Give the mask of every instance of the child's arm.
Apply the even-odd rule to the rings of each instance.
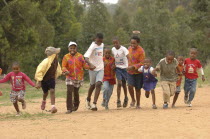
[[[24,80],[25,80],[33,87],[35,87],[35,83],[25,74],[23,72],[23,76]]]
[[[86,62],[89,66],[91,70],[95,69],[96,67],[90,62],[88,57],[85,57],[85,60]]]
[[[201,66],[200,71],[202,76],[202,80],[204,83],[205,79],[204,72],[202,67]]]
[[[11,73],[7,74],[4,78],[0,80],[0,83],[2,83],[6,82],[10,80],[11,74],[9,74]]]
[[[68,69],[67,71],[68,63],[68,62],[66,58],[65,57],[64,55],[62,62],[62,70],[63,74],[62,72],[63,75],[68,75],[69,73]]]

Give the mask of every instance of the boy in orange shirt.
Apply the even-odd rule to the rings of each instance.
[[[89,69],[89,67],[85,61],[83,55],[78,52],[77,51],[77,44],[74,42],[70,42],[68,46],[69,53],[64,56],[62,62],[62,70],[64,75],[66,75],[67,94],[67,98],[66,102],[67,110],[66,114],[70,114],[72,111],[76,111],[78,109],[80,101],[79,100],[79,90],[83,82],[84,72],[84,68],[87,69]],[[72,95],[73,93],[74,98],[74,102],[73,100]]]

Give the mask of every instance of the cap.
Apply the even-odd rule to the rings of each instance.
[[[70,41],[68,46],[69,48],[72,44],[73,45],[77,46],[77,43]]]

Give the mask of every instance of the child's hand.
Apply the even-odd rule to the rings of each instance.
[[[133,66],[129,66],[127,69],[127,71],[130,71],[135,70],[135,67]]]
[[[114,64],[113,64],[111,67],[113,71],[116,67]]]
[[[0,96],[4,95],[3,94],[0,90]]]
[[[35,89],[36,88],[38,89],[41,88],[41,82],[40,82],[36,83]]]
[[[66,71],[61,74],[66,75],[67,75],[71,72],[68,71]]]
[[[90,65],[90,70],[94,70],[96,67],[94,65],[90,64],[89,67]]]
[[[205,80],[205,76],[203,74],[202,76],[202,80],[204,83]]]

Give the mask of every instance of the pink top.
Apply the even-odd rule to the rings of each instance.
[[[12,85],[12,90],[15,91],[25,90],[25,82],[23,81],[27,81],[30,85],[34,87],[35,85],[27,75],[21,72],[20,72],[16,74],[13,72],[8,73],[1,81],[0,79],[0,83],[2,83],[6,82],[10,80],[10,81]]]

